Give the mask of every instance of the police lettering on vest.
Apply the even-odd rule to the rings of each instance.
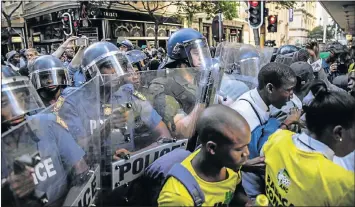
[[[44,162],[40,162],[35,166],[34,171],[34,173],[32,173],[32,177],[33,175],[35,185],[36,185],[40,182],[44,182],[46,179],[51,177],[57,174],[56,170],[55,169],[51,158],[48,158],[43,161]]]
[[[112,189],[114,189],[125,183],[129,182],[135,179],[144,173],[144,169],[148,167],[149,165],[160,157],[168,153],[177,148],[182,148],[186,147],[187,139],[185,140],[180,140],[175,143],[166,144],[149,149],[141,153],[134,155],[128,160],[120,160],[112,164]]]

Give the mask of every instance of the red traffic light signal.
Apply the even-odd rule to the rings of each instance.
[[[276,21],[276,17],[274,15],[270,15],[272,16],[269,16],[269,24],[274,24]]]
[[[259,4],[259,2],[257,1],[250,1],[250,5],[253,7],[257,7]]]
[[[268,26],[267,28],[269,33],[273,33],[278,31],[277,30],[278,16],[276,15],[270,15],[268,18]]]

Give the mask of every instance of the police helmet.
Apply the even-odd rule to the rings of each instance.
[[[237,69],[240,69],[240,71],[236,70],[242,75],[250,76],[254,77],[257,77],[258,71],[260,70],[261,64],[260,58],[260,54],[257,49],[253,46],[248,44],[243,44],[238,50],[236,59]]]
[[[18,124],[23,121],[26,114],[31,114],[39,111],[45,108],[43,103],[30,81],[27,77],[21,75],[8,66],[1,66],[1,99],[2,119],[2,123],[14,124]]]
[[[133,50],[134,48],[134,46],[130,40],[124,39],[126,40],[121,41],[119,44],[119,46],[122,46],[127,48],[127,51]]]
[[[127,52],[126,51],[126,56],[129,62],[134,66],[138,67],[138,70],[142,70],[143,68],[143,64],[142,66],[141,61],[144,61],[147,57],[145,53],[143,51],[139,50],[132,50]]]
[[[124,74],[127,70],[127,69],[132,67],[124,52],[122,52],[113,44],[109,42],[96,42],[88,47],[85,51],[83,55],[82,64],[81,62],[83,72],[88,80],[94,78],[97,74],[103,82],[104,75],[113,75],[120,76]]]
[[[34,63],[33,61],[32,71],[30,74],[30,79],[34,87],[38,90],[43,88],[52,89],[61,86],[65,87],[71,85],[71,78],[70,80],[68,69],[64,67],[62,62],[58,58],[51,55],[44,55],[35,59]]]
[[[167,53],[169,60],[165,62],[166,67],[170,67],[171,64],[180,61],[187,64],[191,67],[199,67],[206,64],[206,63],[211,64],[211,56],[207,41],[203,35],[199,32],[193,29],[189,28],[185,28],[177,31],[169,38],[168,42]]]

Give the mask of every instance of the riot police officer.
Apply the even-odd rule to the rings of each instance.
[[[147,57],[145,53],[143,51],[139,50],[131,50],[127,52],[126,51],[126,56],[133,67],[137,67],[138,70],[141,71],[145,70],[145,67],[144,60],[148,58]]]
[[[196,97],[199,95],[206,94],[204,90],[210,87],[212,85],[207,86],[206,84],[214,83],[212,79],[218,78],[209,75],[212,71],[215,75],[210,51],[206,40],[202,34],[193,29],[185,28],[176,32],[169,38],[168,43],[167,54],[168,58],[159,66],[159,70],[166,69],[160,72],[172,74],[169,78],[157,78],[151,82],[149,89],[155,98],[154,104],[161,105],[167,104],[167,101],[172,102],[171,97],[174,102],[178,102],[180,107],[183,110],[177,110],[163,111],[159,114],[163,117],[170,117],[163,121],[170,122],[167,120],[174,120],[174,123],[167,123],[168,126],[171,125],[173,130],[181,131],[176,134],[181,134],[185,137],[190,136],[193,131],[193,126],[184,121],[191,121],[187,114],[195,119],[197,116],[196,112],[205,107],[199,104],[195,106],[197,100],[201,103],[206,103],[205,97]],[[170,70],[174,68],[184,68],[183,70]],[[219,71],[217,71],[217,76],[220,76]],[[211,94],[207,97],[214,98]],[[216,84],[210,88],[213,88],[219,84]],[[162,101],[162,103],[156,103],[156,101]],[[167,98],[158,98],[161,96],[166,97]],[[197,90],[201,87],[201,91]],[[176,114],[177,111],[180,113]]]
[[[81,140],[85,143],[85,140],[89,141],[91,136],[95,136],[96,131],[100,131],[100,137],[105,149],[105,156],[103,159],[104,166],[110,166],[111,160],[121,156],[121,152],[115,149],[124,148],[130,151],[134,151],[134,143],[135,123],[128,122],[128,112],[132,111],[137,115],[133,118],[141,120],[140,124],[146,126],[152,131],[157,132],[156,138],[166,136],[166,126],[161,122],[161,118],[149,104],[144,101],[145,98],[129,90],[123,90],[125,98],[129,100],[125,105],[121,101],[115,102],[112,101],[112,95],[120,89],[120,77],[127,73],[133,73],[136,71],[127,71],[133,68],[124,53],[120,52],[118,48],[113,44],[108,42],[98,42],[87,48],[83,56],[82,65],[83,72],[87,78],[88,81],[75,92],[67,96],[63,96],[63,101],[59,102],[55,107],[55,111],[61,115],[68,124],[76,139]],[[144,109],[146,113],[141,113],[136,108]],[[80,115],[85,114],[85,119]],[[133,107],[128,106],[133,105]]]
[[[32,83],[36,89],[42,100],[47,106],[52,104],[56,102],[60,95],[67,87],[71,85],[71,81],[69,77],[69,71],[64,67],[62,62],[57,58],[51,55],[45,55],[37,58],[33,65],[33,70],[30,74],[30,78]]]
[[[2,184],[2,205],[30,206],[61,206],[71,185],[85,177],[88,167],[83,158],[85,153],[74,140],[67,127],[65,122],[58,116],[51,113],[40,113],[33,115],[29,115],[36,113],[45,107],[28,78],[21,76],[6,66],[2,66],[1,71],[2,78],[1,101],[2,133],[2,154],[1,172]]]
[[[134,49],[134,46],[130,40],[124,40],[120,42],[118,46],[119,46],[120,51],[126,52]]]

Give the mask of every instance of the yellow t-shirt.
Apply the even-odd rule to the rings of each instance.
[[[265,144],[262,149],[265,156],[266,168],[265,180],[266,188],[266,194],[270,203],[274,206],[282,205],[287,206],[354,206],[354,198],[355,194],[354,187],[354,173],[334,163],[319,152],[306,152],[297,148],[293,142],[292,137],[295,133],[285,130],[279,130],[269,137],[269,139]]]
[[[201,179],[196,173],[191,164],[191,161],[200,150],[197,151],[188,156],[182,163],[182,164],[194,177],[199,185],[205,196],[205,201],[202,206],[220,206],[223,204],[229,204],[233,197],[236,186],[240,183],[241,179],[240,171],[237,173],[227,167],[228,179],[218,182],[207,182]],[[173,177],[170,177],[166,182],[161,191],[158,200],[158,206],[194,206],[193,200],[189,193],[182,183]]]

